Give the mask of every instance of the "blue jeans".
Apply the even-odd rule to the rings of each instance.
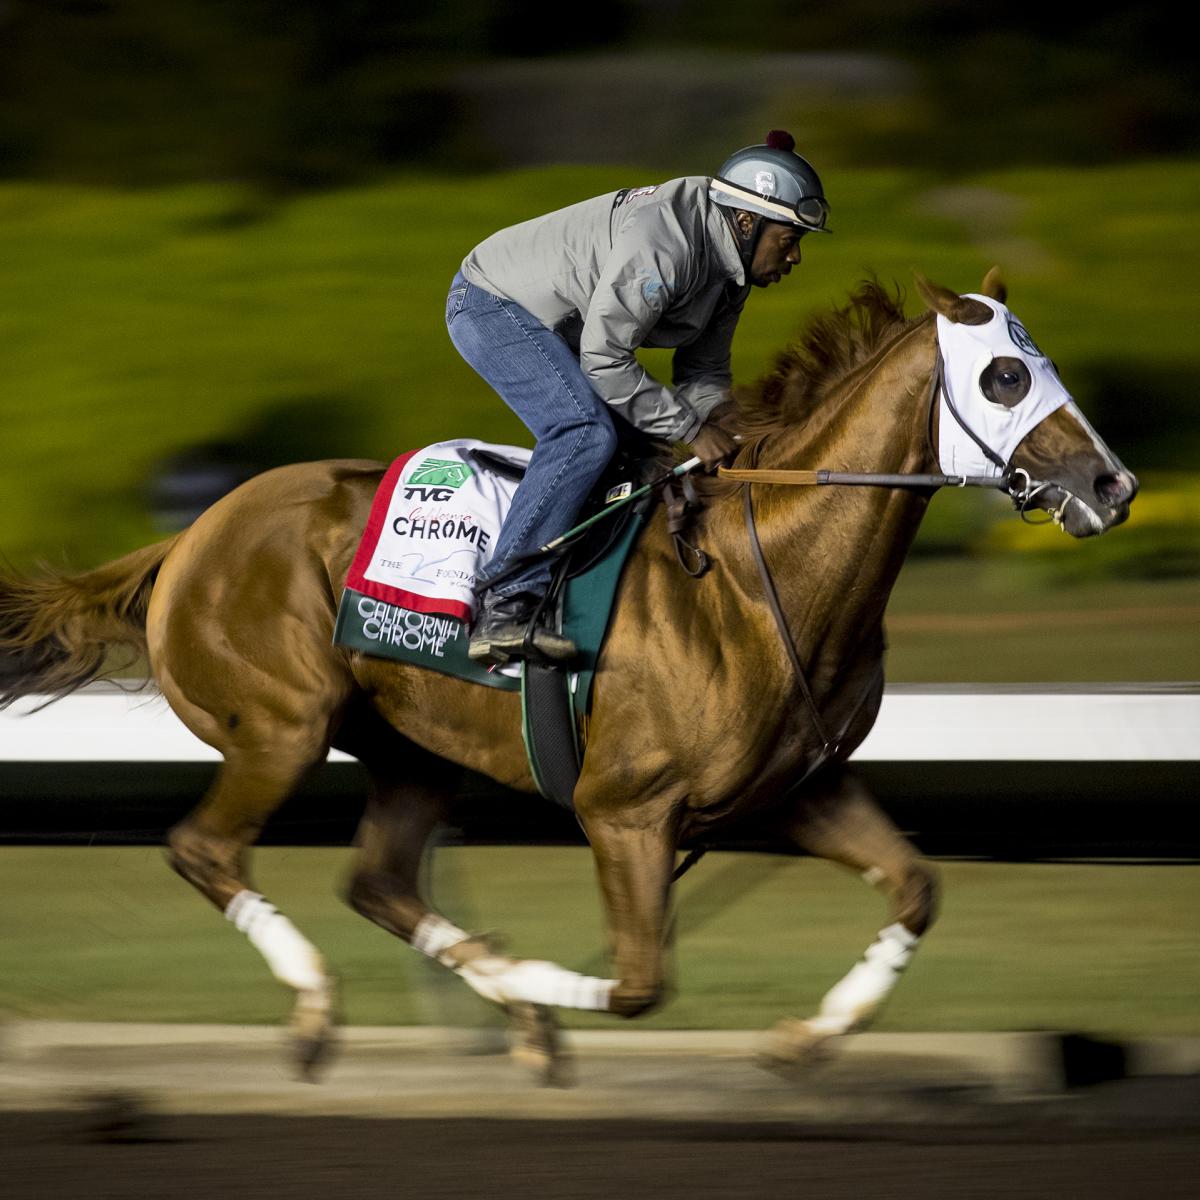
[[[446,320],[451,340],[464,358],[498,393],[537,439],[529,467],[517,490],[488,567],[477,579],[480,592],[518,556],[532,552],[569,529],[615,451],[617,440],[609,407],[592,391],[567,343],[519,305],[467,282],[460,272],[455,276],[447,299]],[[540,596],[546,592],[552,569],[551,559],[544,558],[500,582],[491,593],[506,598],[522,593]]]

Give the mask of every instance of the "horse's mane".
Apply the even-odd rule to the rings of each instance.
[[[903,297],[898,286],[891,292],[874,277],[862,281],[844,305],[811,317],[791,344],[778,354],[770,370],[754,384],[735,389],[736,411],[730,414],[726,426],[748,438],[756,438],[806,420],[834,387],[871,358],[886,343],[910,324],[903,311]]]

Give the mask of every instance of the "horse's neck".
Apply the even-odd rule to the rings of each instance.
[[[793,636],[814,669],[814,681],[829,683],[856,648],[876,639],[886,603],[925,510],[928,495],[915,490],[866,486],[762,486],[754,486],[755,517],[762,546]],[[766,439],[757,466],[881,473],[917,473],[933,470],[927,429],[929,391],[935,358],[936,332],[929,321],[905,331],[871,363],[860,369],[803,425]]]

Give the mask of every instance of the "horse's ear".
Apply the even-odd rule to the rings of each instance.
[[[981,288],[981,293],[993,299],[1002,304],[1006,304],[1008,291],[998,266],[992,266],[985,276]]]
[[[982,325],[991,320],[994,314],[992,309],[979,300],[961,296],[947,288],[930,282],[918,272],[913,271],[918,290],[928,306],[951,322],[972,325]]]

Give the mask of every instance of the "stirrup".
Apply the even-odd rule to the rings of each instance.
[[[500,626],[491,632],[483,626],[471,637],[468,646],[468,657],[477,662],[501,665],[520,660],[527,660],[557,664],[568,662],[578,656],[578,649],[572,640],[540,625],[520,624],[514,621]]]

